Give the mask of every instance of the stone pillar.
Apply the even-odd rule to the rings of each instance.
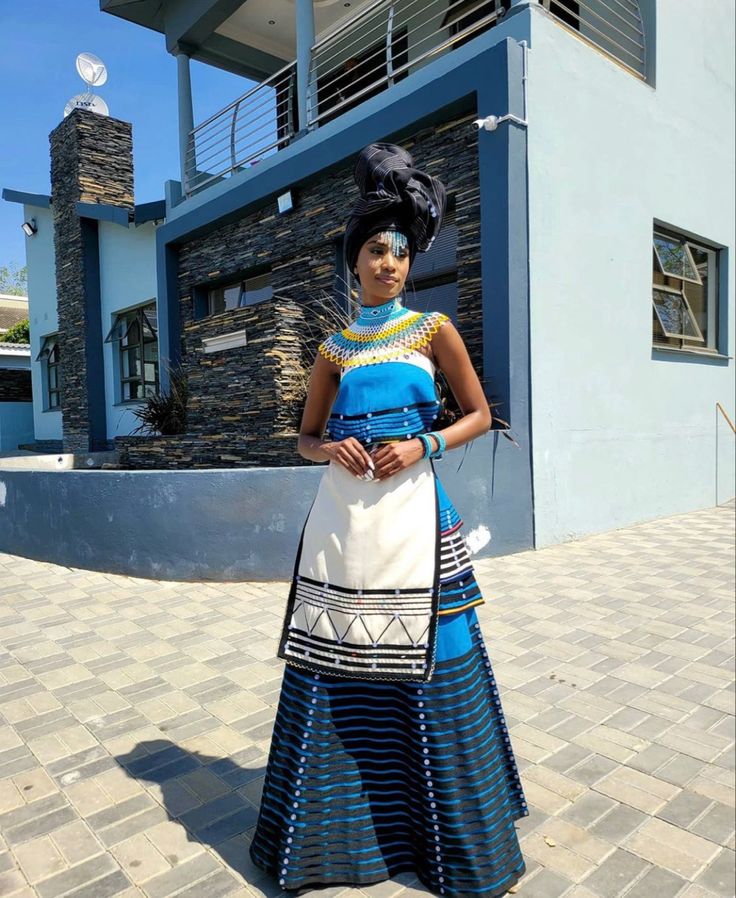
[[[51,207],[53,211],[61,378],[61,398],[64,452],[93,451],[107,447],[106,416],[100,298],[99,259],[96,220],[79,218],[77,202],[113,205],[134,212],[132,140],[132,124],[81,109],[75,109],[50,133],[51,163]]]

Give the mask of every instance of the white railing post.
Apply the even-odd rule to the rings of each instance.
[[[392,2],[389,7],[387,21],[386,57],[387,71],[387,82],[390,87],[393,83],[393,33],[394,3]]]

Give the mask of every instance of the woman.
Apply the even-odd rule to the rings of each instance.
[[[314,364],[297,447],[304,458],[328,464],[301,534],[278,653],[286,662],[257,825],[249,850],[254,863],[276,875],[282,888],[379,882],[403,872],[414,872],[432,892],[452,898],[502,896],[525,872],[513,821],[528,814],[494,678],[474,608],[483,602],[461,531],[462,522],[434,472],[432,459],[488,431],[491,421],[488,404],[461,337],[445,314],[411,312],[399,300],[416,251],[427,251],[441,226],[447,200],[442,182],[415,168],[407,151],[390,144],[372,144],[360,153],[354,174],[361,193],[344,233],[346,261],[361,285],[361,312],[351,326],[323,341]],[[441,412],[433,375],[439,366],[465,414],[437,432],[431,429]]]

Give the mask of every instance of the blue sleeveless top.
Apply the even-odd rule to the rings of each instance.
[[[366,444],[410,439],[433,428],[440,406],[434,375],[435,367],[432,361],[418,349],[428,343],[448,317],[440,312],[421,313],[408,310],[396,298],[378,306],[362,306],[359,317],[347,328],[331,336],[320,345],[319,352],[342,367],[340,385],[327,424],[329,439],[340,440],[351,436]]]

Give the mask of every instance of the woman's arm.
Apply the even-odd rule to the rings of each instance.
[[[445,440],[447,449],[452,449],[460,446],[488,431],[492,423],[492,416],[481,385],[462,338],[451,321],[446,321],[430,341],[435,363],[443,372],[463,414],[462,418],[451,425],[439,431]],[[379,478],[389,476],[410,465],[422,457],[424,449],[420,439],[383,445],[374,455],[375,466],[374,477]],[[437,441],[430,437],[433,445],[437,446]]]
[[[463,340],[452,322],[447,320],[431,340],[431,348],[437,365],[443,372],[464,416],[451,425],[439,431],[445,439],[447,449],[456,448],[483,434],[490,429],[492,422],[492,415],[482,387]]]
[[[339,441],[323,441],[322,437],[338,390],[340,377],[337,366],[325,358],[318,351],[310,376],[308,392],[300,428],[297,450],[302,457],[316,462],[337,461],[357,476],[361,476],[374,465],[369,455],[360,442],[352,437]]]

